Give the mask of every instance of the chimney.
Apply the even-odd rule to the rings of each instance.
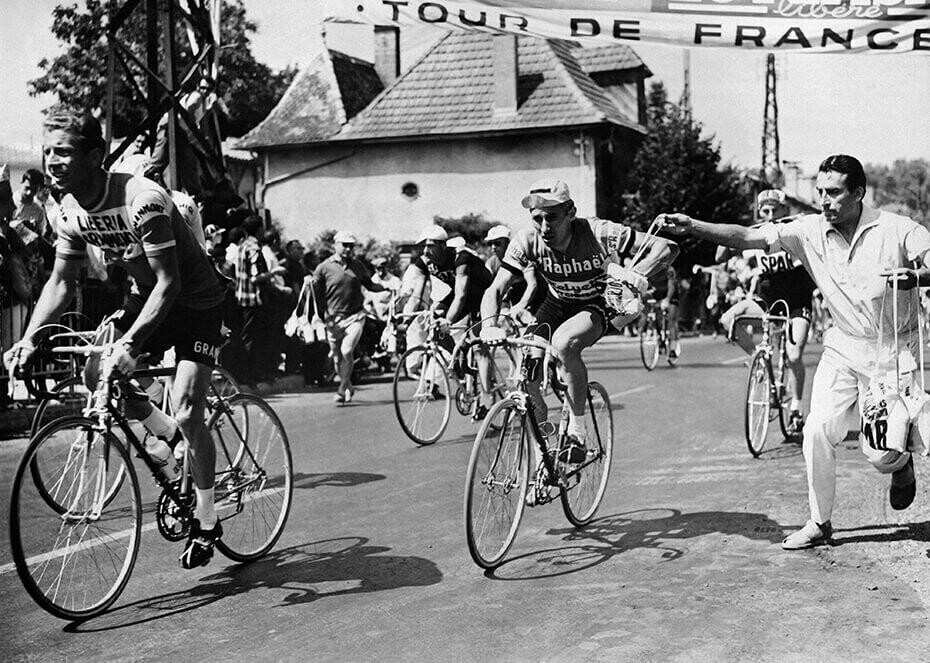
[[[492,37],[493,41],[494,115],[499,116],[514,115],[517,110],[517,36],[513,34],[497,34]]]
[[[400,76],[400,59],[399,28],[395,26],[376,25],[374,31],[375,42],[374,57],[374,63],[375,69],[385,87],[389,86]]]

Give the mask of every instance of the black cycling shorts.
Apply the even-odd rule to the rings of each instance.
[[[175,305],[148,340],[137,351],[153,355],[161,353],[170,348],[174,348],[176,361],[189,360],[212,368],[216,366],[219,351],[224,339],[222,334],[223,312],[223,305],[208,309],[194,309]],[[139,295],[130,295],[126,300],[122,309],[112,316],[116,328],[125,335],[137,318],[145,302],[145,298]]]
[[[602,328],[600,336],[606,334],[610,320],[618,314],[608,307],[602,297],[584,301],[570,301],[557,299],[550,293],[540,306],[536,313],[536,325],[532,332],[537,335],[550,340],[554,331],[566,321],[583,311],[590,311],[600,320]]]

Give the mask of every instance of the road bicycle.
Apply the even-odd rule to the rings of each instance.
[[[787,393],[787,359],[786,338],[793,341],[787,302],[777,299],[761,317],[761,338],[754,351],[750,362],[745,407],[744,428],[747,445],[751,454],[757,458],[761,455],[767,441],[770,422],[777,418],[782,434],[786,440],[791,437],[788,427],[790,397]],[[759,317],[741,316],[734,321],[734,326],[758,324]],[[775,314],[782,309],[785,314]]]
[[[51,420],[57,410],[48,408],[57,404],[67,406],[69,413],[76,413],[89,406],[92,401],[92,392],[85,387],[81,370],[81,364],[76,360],[78,353],[69,353],[71,367],[69,376],[57,382],[44,393],[52,397],[40,399],[37,404],[30,427],[30,438],[34,437],[41,428]],[[165,412],[170,408],[170,383],[174,373],[173,365],[151,369],[143,369],[145,373],[137,373],[135,377],[149,377],[160,382],[161,397],[152,400]],[[211,383],[218,394],[225,398],[240,392],[240,388],[236,380],[228,370],[217,365],[212,372]],[[89,343],[96,335],[97,331],[75,331],[64,326],[54,325],[63,329],[49,336],[50,343]]]
[[[605,388],[597,382],[588,382],[586,415],[588,433],[586,457],[582,463],[572,464],[559,459],[559,451],[566,445],[569,408],[567,398],[563,401],[558,427],[547,421],[546,413],[537,411],[526,389],[532,364],[542,363],[542,383],[549,381],[552,374],[547,365],[557,361],[549,344],[538,337],[506,337],[502,332],[484,334],[481,342],[491,347],[508,348],[518,356],[515,388],[492,407],[477,433],[468,464],[464,501],[466,539],[471,557],[481,568],[492,569],[499,565],[515,539],[525,507],[549,503],[559,496],[566,518],[576,527],[582,527],[592,520],[603,498],[607,486],[613,451],[613,419],[609,397]],[[532,362],[528,361],[530,353],[542,356]],[[534,457],[535,467],[531,473],[531,461]],[[557,389],[565,389],[562,384],[553,386]]]
[[[407,349],[401,356],[395,369],[392,388],[395,413],[402,430],[412,441],[421,446],[430,445],[439,440],[447,428],[453,401],[460,414],[480,420],[479,402],[480,384],[475,343],[464,345],[461,341],[449,350],[449,338],[442,324],[443,319],[434,305],[423,311],[397,315],[398,320],[414,322],[424,331],[425,337],[421,343]],[[493,401],[502,394],[502,379],[496,376],[509,374],[509,359],[504,352],[488,352],[491,388],[488,397]],[[475,339],[480,322],[463,331],[462,339]]]
[[[186,539],[192,526],[195,498],[188,447],[181,448],[181,471],[178,478],[170,481],[146,451],[144,443],[121,409],[130,391],[124,381],[101,378],[83,415],[61,417],[43,426],[28,444],[13,478],[9,511],[10,543],[16,570],[29,595],[47,612],[62,619],[81,620],[100,615],[116,601],[128,582],[138,554],[142,531],[154,527],[169,542]],[[234,561],[247,562],[261,558],[275,545],[285,526],[291,505],[293,477],[289,441],[278,417],[264,399],[241,392],[225,398],[211,385],[206,426],[216,447],[215,485],[216,509],[225,533],[216,543],[217,550]],[[80,344],[50,348],[53,353],[101,354],[105,346]],[[152,475],[154,486],[142,485],[130,456],[132,450]],[[50,397],[25,375],[26,384],[36,397]],[[142,527],[142,510],[154,512],[155,525]]]
[[[651,371],[656,367],[661,353],[665,354],[669,365],[675,365],[677,358],[672,356],[669,335],[667,311],[660,306],[655,298],[647,298],[644,302],[644,309],[639,331],[639,345],[642,362],[647,371]]]

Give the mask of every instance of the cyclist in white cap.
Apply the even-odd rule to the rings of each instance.
[[[562,448],[563,462],[578,463],[585,459],[587,430],[584,417],[588,375],[581,353],[600,339],[608,330],[608,324],[619,314],[606,303],[604,293],[609,281],[620,277],[641,295],[646,290],[649,278],[662,274],[678,253],[675,243],[653,236],[648,236],[624,225],[596,218],[578,218],[567,184],[554,178],[535,182],[522,200],[523,207],[529,210],[533,224],[532,230],[518,232],[508,247],[502,266],[482,302],[482,319],[492,318],[499,312],[502,299],[515,274],[535,269],[548,282],[549,292],[536,314],[536,334],[550,340],[561,361],[570,409],[567,446]],[[539,412],[547,411],[539,389],[539,375],[527,386]],[[620,268],[618,261],[641,250],[641,259],[629,269]]]
[[[382,292],[388,289],[384,286],[373,282],[368,269],[352,255],[357,241],[354,235],[346,231],[338,231],[334,237],[334,254],[318,265],[312,276],[311,284],[318,317],[326,324],[327,334],[339,380],[334,402],[338,405],[351,401],[354,394],[351,383],[355,349],[361,338],[365,320],[363,287],[373,292]]]
[[[504,297],[504,301],[510,303],[510,315],[519,320],[534,320],[535,313],[544,300],[547,290],[545,282],[537,278],[536,272],[533,268],[525,273],[514,274],[514,280]],[[494,277],[501,268],[511,237],[510,229],[503,225],[495,225],[488,230],[484,241],[492,248],[492,255],[485,261],[485,265]]]

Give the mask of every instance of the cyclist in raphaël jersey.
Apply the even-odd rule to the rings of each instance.
[[[106,348],[102,359],[113,377],[129,378],[141,354],[155,354],[174,347],[177,361],[173,392],[173,419],[151,404],[145,396],[125,399],[126,416],[141,421],[148,431],[172,445],[186,438],[191,452],[196,498],[193,527],[180,561],[184,569],[204,565],[211,559],[215,542],[222,534],[214,503],[215,448],[205,423],[206,396],[222,338],[222,309],[224,289],[208,257],[191,232],[166,191],[151,180],[122,173],[109,173],[103,170],[105,143],[99,122],[88,114],[71,111],[55,111],[45,118],[44,152],[47,173],[60,200],[55,262],[22,340],[5,354],[4,363],[12,370],[25,366],[35,350],[32,339],[43,326],[57,321],[74,297],[81,270],[91,246],[101,249],[106,261],[120,264],[132,278],[133,288],[121,310],[112,318],[120,337]],[[100,372],[87,369],[88,386],[93,386]],[[97,357],[87,367],[97,367]]]
[[[625,225],[595,218],[578,218],[567,185],[561,180],[547,179],[535,183],[521,203],[530,213],[534,229],[519,231],[509,245],[500,269],[482,301],[481,312],[483,320],[493,319],[499,312],[502,299],[515,275],[535,269],[548,283],[548,296],[537,311],[535,334],[550,341],[561,363],[570,411],[567,446],[563,447],[561,461],[573,463],[584,462],[587,431],[584,417],[588,376],[581,354],[605,334],[612,319],[619,328],[636,316],[616,320],[623,312],[611,307],[605,297],[605,289],[622,280],[641,296],[648,286],[648,279],[663,274],[678,252],[676,243],[639,232]],[[540,376],[537,370],[527,386],[537,412],[547,412],[540,390]],[[620,259],[639,253],[641,258],[627,270],[619,266]]]

